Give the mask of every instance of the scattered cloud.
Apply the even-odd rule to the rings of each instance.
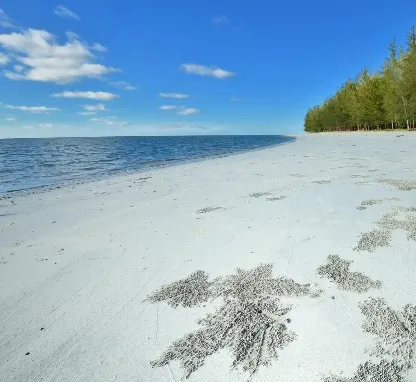
[[[159,109],[162,110],[173,110],[177,109],[177,106],[171,105],[162,105],[164,106],[160,106]]]
[[[10,58],[6,55],[0,52],[0,65],[6,65],[10,62]]]
[[[181,99],[185,99],[189,98],[189,95],[185,94],[177,93],[160,93],[159,95],[162,97],[166,98]]]
[[[131,123],[125,121],[121,121],[115,116],[111,116],[107,117],[91,118],[90,121],[97,123],[103,123],[101,124],[111,125],[117,127],[123,127],[131,125]]]
[[[20,106],[6,105],[7,108],[15,110],[24,111],[34,113],[47,113],[51,111],[58,111],[61,109],[56,108],[41,106]]]
[[[108,83],[112,84],[111,85],[117,88],[124,90],[130,90],[128,91],[136,90],[136,87],[125,81],[113,81]]]
[[[7,15],[1,8],[0,10],[0,27],[7,28],[14,28],[14,26],[11,20]]]
[[[80,19],[80,18],[76,13],[65,7],[61,5],[60,5],[55,8],[54,13],[58,16],[62,18],[75,20],[79,21]]]
[[[183,116],[190,115],[199,114],[200,112],[200,110],[193,108],[184,108],[177,112],[177,115],[185,115]]]
[[[13,67],[16,72],[20,73],[24,71],[24,67],[21,65],[17,65],[19,64],[15,65],[13,66],[15,67]]]
[[[103,111],[107,111],[105,105],[100,103],[101,104],[91,105],[83,105],[84,109],[89,112]]]
[[[216,15],[212,20],[213,25],[219,29],[225,29],[235,31],[239,31],[240,28],[234,25],[229,18],[228,18],[224,15]]]
[[[219,26],[231,25],[230,24],[230,20],[224,15],[218,15],[214,17],[212,21],[213,21],[214,25]]]
[[[118,118],[115,116],[110,116],[108,117],[95,117],[90,119],[90,121],[95,122],[110,122]]]
[[[39,127],[46,128],[52,128],[53,126],[53,124],[51,123],[42,123],[38,124]]]
[[[214,77],[220,79],[225,79],[236,75],[236,73],[224,70],[224,69],[213,67],[209,67],[201,65],[195,64],[182,64],[181,67],[186,73],[190,74],[194,74],[204,76],[209,76]]]
[[[163,105],[159,107],[160,110],[167,111],[174,110],[178,110],[176,114],[179,115],[188,115],[199,114],[200,112],[200,110],[193,108],[187,108],[183,106],[167,105]]]
[[[76,114],[81,115],[93,115],[97,113],[93,112],[79,112]]]
[[[140,134],[143,135],[179,135],[212,134],[223,134],[226,130],[223,126],[217,125],[208,124],[184,123],[172,123],[170,124],[166,124],[151,126],[147,129],[141,129]],[[135,130],[133,125],[132,130],[135,131]]]
[[[6,121],[14,121],[17,119],[15,118],[5,118]]]
[[[68,41],[79,40],[81,40],[79,35],[76,33],[71,31],[67,31],[66,33],[65,31],[66,38],[67,36]]]
[[[83,78],[100,78],[105,75],[118,70],[114,68],[95,63],[95,57],[88,45],[79,41],[77,36],[73,33],[67,34],[68,41],[63,44],[59,44],[54,35],[44,30],[32,29],[28,29],[18,33],[0,34],[0,47],[13,54],[13,57],[23,69],[12,71],[7,70],[3,71],[4,76],[12,80],[24,80],[65,84],[77,81]]]
[[[65,91],[61,93],[56,93],[52,94],[52,97],[61,98],[82,98],[103,101],[108,101],[117,99],[120,97],[116,94],[107,92],[103,92],[99,91],[100,92],[87,91],[81,92],[83,91]]]
[[[228,100],[231,102],[239,102],[240,100],[240,99],[236,97],[232,97]]]
[[[94,51],[101,52],[106,52],[109,50],[106,47],[98,43],[94,43],[91,47],[90,45],[90,49]]]

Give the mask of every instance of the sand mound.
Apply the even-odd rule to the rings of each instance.
[[[375,350],[369,355],[381,359],[377,364],[372,361],[368,361],[359,366],[355,375],[351,378],[347,378],[331,376],[322,380],[325,382],[359,382],[363,381],[386,382],[400,382],[405,380],[403,374],[415,366],[414,354],[416,343],[416,307],[409,304],[404,307],[403,311],[398,312],[389,307],[385,301],[381,299],[371,298],[361,304],[362,313],[365,315],[365,321],[363,325],[364,330],[376,336],[376,343]]]
[[[148,297],[148,301],[155,302],[165,301],[170,305],[175,308],[181,305],[184,307],[192,307],[207,301],[211,296],[210,288],[211,284],[208,280],[208,276],[205,272],[198,270],[190,275],[186,278],[175,282],[167,286],[163,287]]]
[[[389,246],[393,232],[400,229],[406,231],[408,240],[412,239],[416,241],[416,208],[412,207],[399,207],[397,206],[393,208],[392,212],[385,214],[380,220],[375,223],[379,226],[379,228],[366,233],[362,233],[357,245],[354,249],[357,250],[364,250],[370,252],[374,252],[377,248]]]
[[[174,307],[181,305],[186,306],[192,306],[205,301],[210,297],[221,297],[223,304],[213,313],[198,321],[201,328],[172,343],[159,359],[152,362],[153,367],[166,365],[171,361],[179,361],[187,377],[203,365],[207,357],[224,348],[228,348],[232,352],[234,360],[232,366],[241,368],[252,375],[262,366],[268,366],[273,360],[278,358],[278,350],[283,348],[296,339],[296,334],[286,326],[290,321],[287,316],[292,306],[281,303],[280,297],[318,296],[320,292],[313,292],[310,285],[299,284],[289,278],[272,278],[272,265],[266,263],[248,271],[237,269],[236,274],[216,279],[210,283],[204,272],[198,271],[186,278],[164,287],[148,298],[151,302],[165,301]]]
[[[323,379],[324,382],[359,382],[363,381],[386,382],[400,382],[405,380],[403,374],[415,366],[414,354],[416,343],[416,307],[409,304],[405,306],[402,312],[397,312],[388,306],[384,300],[380,299],[371,298],[361,304],[361,310],[365,316],[363,327],[366,332],[373,334],[377,337],[375,349],[370,355],[379,359],[378,364],[372,361],[368,361],[359,366],[356,372],[352,378],[346,378],[333,376]]]
[[[357,371],[352,378],[348,378],[332,376],[323,379],[323,382],[391,382],[402,382],[403,380],[401,375],[402,369],[394,362],[390,362],[383,360],[379,363],[366,362],[358,367]]]
[[[327,277],[330,281],[334,283],[341,289],[359,293],[367,292],[371,288],[381,288],[381,282],[372,280],[363,274],[358,272],[350,272],[349,268],[353,261],[342,260],[338,255],[329,255],[328,257],[327,264],[319,267],[317,272],[320,276]]]
[[[405,370],[408,370],[414,366],[414,353],[416,342],[416,307],[409,304],[405,306],[402,312],[398,312],[389,307],[385,301],[381,299],[370,298],[361,305],[361,309],[366,318],[363,326],[364,330],[377,336],[377,342],[376,349],[373,354],[377,356],[387,356],[393,358],[396,363]]]

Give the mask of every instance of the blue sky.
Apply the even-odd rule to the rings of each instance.
[[[73,0],[62,3],[46,0],[30,6],[27,1],[3,0],[0,6],[0,138],[9,137],[133,135],[228,134],[273,134],[300,133],[303,129],[303,118],[306,110],[330,95],[347,79],[354,76],[365,66],[372,70],[378,69],[387,55],[387,49],[392,38],[403,44],[410,26],[416,22],[416,3],[412,1],[298,1],[282,2],[269,0],[245,1],[146,0],[142,1]]]

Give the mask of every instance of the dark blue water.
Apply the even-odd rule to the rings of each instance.
[[[120,137],[74,138],[27,139],[12,139],[0,140],[0,193],[46,186],[53,186],[94,179],[132,171],[145,170],[160,166],[164,166],[191,160],[222,156],[266,147],[293,141],[294,138],[282,136],[189,136],[185,137]]]

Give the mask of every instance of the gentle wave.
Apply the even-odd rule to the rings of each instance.
[[[0,193],[43,187],[47,187],[101,178],[106,176],[155,168],[193,160],[215,157],[221,157],[232,154],[276,145],[293,141],[294,138],[282,136],[190,136],[186,137],[122,137],[76,138],[27,139],[10,139],[0,140]]]

